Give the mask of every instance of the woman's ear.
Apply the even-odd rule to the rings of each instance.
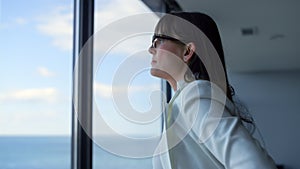
[[[190,60],[194,53],[196,49],[196,47],[194,43],[192,42],[188,43],[186,46],[185,53],[183,57],[183,61],[186,62],[188,62]]]

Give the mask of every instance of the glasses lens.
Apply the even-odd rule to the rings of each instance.
[[[152,47],[155,48],[159,47],[164,41],[164,39],[160,38],[155,38],[153,42],[152,43]]]

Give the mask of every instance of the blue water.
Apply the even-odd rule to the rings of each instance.
[[[70,137],[0,137],[0,169],[70,169],[70,161],[71,155],[70,150],[71,144]],[[119,157],[111,154],[95,146],[93,155],[94,157],[93,165],[93,169],[150,169],[152,168],[150,159],[132,159]]]

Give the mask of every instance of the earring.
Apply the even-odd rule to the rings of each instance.
[[[186,62],[188,61],[188,57],[187,56],[183,56],[183,61]]]

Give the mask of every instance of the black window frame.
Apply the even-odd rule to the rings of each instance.
[[[90,137],[92,132],[92,100],[93,84],[92,86],[93,78],[93,53],[92,42],[89,41],[89,46],[86,50],[84,55],[79,55],[84,46],[93,35],[94,31],[94,0],[74,0],[74,4],[73,47],[73,93],[72,116],[71,159],[71,169],[90,169],[93,167],[92,164],[93,142]],[[76,59],[78,61],[77,65],[78,67],[78,71],[76,75],[74,71]],[[78,79],[78,89],[75,88],[75,75]],[[74,96],[76,92],[77,96],[77,103],[75,104]],[[75,109],[73,105],[77,105],[77,113],[75,113]],[[84,123],[85,129],[82,127],[81,123]]]

